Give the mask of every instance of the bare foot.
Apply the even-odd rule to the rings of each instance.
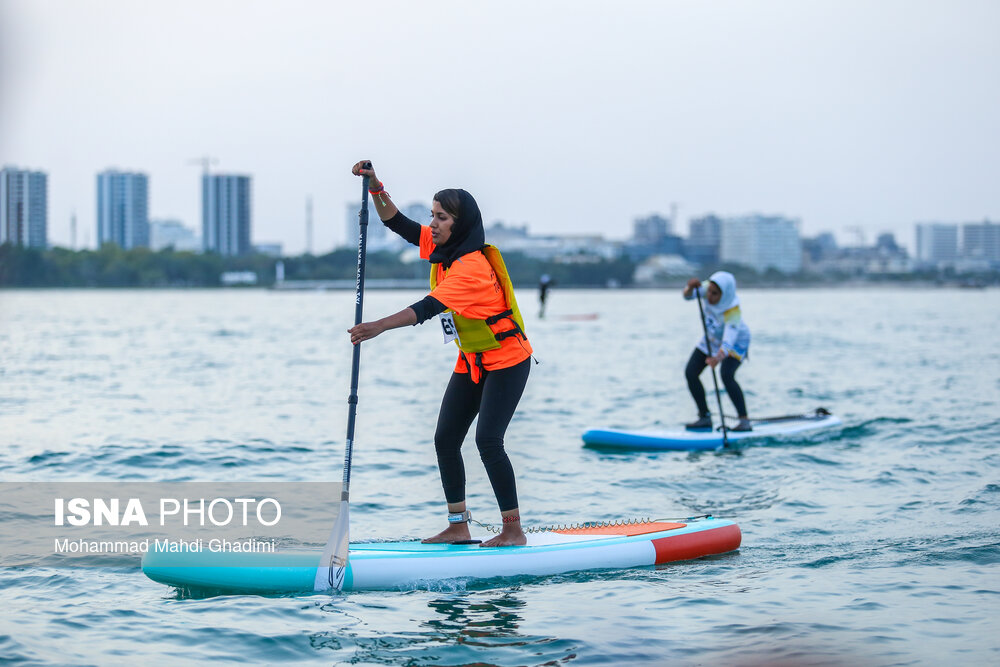
[[[493,547],[516,546],[521,546],[526,544],[526,538],[519,524],[515,527],[504,526],[500,535],[480,544],[480,547]]]
[[[442,532],[432,537],[422,540],[422,543],[428,544],[441,543],[451,543],[471,540],[471,534],[467,522],[464,523],[451,524]]]

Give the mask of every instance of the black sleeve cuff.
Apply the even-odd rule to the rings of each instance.
[[[407,217],[397,210],[397,212],[391,219],[382,222],[385,226],[411,244],[419,246],[421,229],[421,225]]]
[[[420,324],[434,316],[443,312],[446,310],[446,306],[432,296],[428,295],[421,300],[409,306],[416,313],[417,321],[415,324]]]

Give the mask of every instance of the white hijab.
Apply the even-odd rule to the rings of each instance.
[[[723,271],[717,271],[710,276],[709,280],[717,285],[722,293],[722,295],[718,303],[713,305],[706,302],[706,307],[714,312],[713,314],[719,315],[732,308],[739,305],[739,299],[736,293],[736,282],[734,277],[731,273]]]

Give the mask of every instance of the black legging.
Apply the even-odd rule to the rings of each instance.
[[[705,390],[699,378],[700,373],[705,369],[707,356],[704,352],[695,348],[688,362],[685,373],[689,388],[699,411],[699,416],[706,416],[710,414],[706,399]],[[728,394],[737,411],[738,415],[743,416],[747,414],[744,397],[741,389],[735,378],[735,373],[742,361],[728,355],[721,363],[721,378]]]
[[[530,369],[530,358],[512,367],[484,372],[479,384],[472,383],[469,373],[453,373],[443,398],[434,440],[444,493],[448,504],[460,503],[465,500],[465,472],[461,448],[473,419],[479,414],[476,436],[476,443],[501,511],[507,511],[518,507],[514,472],[503,445],[503,437],[525,387]]]

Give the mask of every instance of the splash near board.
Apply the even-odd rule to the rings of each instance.
[[[486,548],[473,545],[425,544],[417,542],[351,543],[342,590],[392,590],[417,588],[448,580],[482,580],[505,577],[550,575],[584,570],[621,569],[655,565],[725,553],[739,549],[742,533],[735,522],[707,516],[673,521],[656,521],[551,529],[527,534],[527,546]],[[142,571],[154,581],[177,587],[227,593],[300,593],[314,591],[322,554],[320,549],[302,549],[265,553],[219,553],[203,550],[172,552],[149,551],[143,558]]]
[[[663,450],[715,450],[724,447],[724,441],[720,430],[643,430],[593,429],[583,433],[584,446],[599,448]],[[750,420],[754,430],[745,432],[729,430],[727,434],[730,443],[747,440],[789,436],[835,427],[843,424],[839,418],[820,408],[811,413]]]

